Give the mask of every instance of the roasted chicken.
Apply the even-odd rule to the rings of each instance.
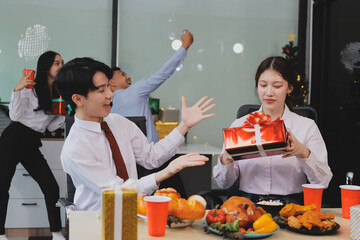
[[[239,226],[242,227],[246,228],[251,227],[253,222],[263,215],[267,213],[264,209],[260,207],[256,207],[256,206],[252,201],[248,199],[243,197],[234,196],[225,201],[224,203],[221,207],[221,209],[226,215],[226,222],[234,223],[235,221],[239,219]]]

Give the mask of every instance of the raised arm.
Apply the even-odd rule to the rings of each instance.
[[[210,114],[205,114],[210,110],[212,109],[217,105],[215,104],[208,105],[215,100],[214,99],[214,98],[209,99],[205,102],[204,102],[208,97],[206,96],[202,97],[196,104],[191,107],[187,107],[186,97],[182,96],[182,104],[181,121],[178,126],[177,128],[182,135],[184,135],[194,126],[203,120],[212,117],[216,115],[214,113]]]
[[[31,73],[30,72],[27,76],[25,73],[25,68],[22,73],[22,78],[13,90],[9,107],[10,112],[9,113],[11,120],[16,121],[18,121],[22,116],[27,106],[29,99],[29,94],[30,96],[32,90],[26,88],[23,92],[22,90],[28,85],[35,85],[34,81],[28,79]]]
[[[184,33],[181,37],[183,43],[181,48],[170,58],[164,63],[160,69],[149,77],[134,83],[132,87],[133,88],[136,86],[138,93],[145,97],[147,97],[154,91],[172,75],[176,69],[184,60],[187,54],[187,49],[192,45],[193,41],[193,37],[191,33],[185,28]]]

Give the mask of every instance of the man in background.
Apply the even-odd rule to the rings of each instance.
[[[124,71],[117,67],[113,67],[113,76],[109,82],[112,90],[114,94],[111,112],[120,114],[125,117],[136,116],[145,116],[146,120],[146,125],[147,137],[149,142],[156,142],[159,140],[157,131],[152,116],[148,101],[149,95],[153,92],[173,74],[176,69],[184,60],[187,54],[188,48],[192,45],[193,41],[192,33],[185,29],[181,38],[183,42],[182,45],[176,53],[169,59],[165,63],[158,71],[149,77],[132,83],[131,78]]]

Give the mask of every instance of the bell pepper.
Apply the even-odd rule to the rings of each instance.
[[[277,223],[272,219],[271,215],[268,214],[264,214],[253,223],[253,227],[256,233],[261,234],[265,233],[269,233],[275,231],[278,227]]]
[[[220,222],[223,224],[225,223],[226,219],[225,214],[222,210],[218,209],[219,205],[216,205],[215,209],[210,210],[208,213],[206,217],[206,221],[208,224]]]

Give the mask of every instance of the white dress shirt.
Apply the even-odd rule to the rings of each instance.
[[[332,173],[328,164],[326,147],[320,132],[314,121],[291,112],[286,105],[282,119],[284,121],[286,128],[291,130],[291,131],[298,141],[302,143],[311,151],[310,156],[306,159],[295,157],[282,158],[281,155],[257,158],[235,161],[228,165],[223,165],[219,157],[217,165],[213,169],[214,177],[218,185],[222,188],[227,188],[231,186],[239,176],[240,178],[240,190],[249,193],[265,195],[269,194],[286,195],[303,192],[301,185],[308,181],[311,183],[322,184],[327,188],[332,177]],[[230,127],[241,127],[249,115],[243,117],[235,120]]]
[[[123,179],[116,175],[116,169],[109,143],[104,133],[101,129],[100,123],[96,122],[80,120],[75,116],[75,121],[64,144],[61,155],[61,159],[64,171],[70,175],[76,188],[74,203],[79,210],[101,210],[101,188],[108,187],[115,183],[123,183]],[[148,169],[153,169],[159,167],[173,156],[185,139],[176,128],[167,137],[156,143],[149,143],[146,137],[134,123],[119,114],[110,114],[103,120],[106,121],[114,136],[118,144],[126,166],[129,178],[138,179],[136,165],[136,163]],[[149,194],[158,189],[155,179],[155,175],[151,174],[138,180],[140,189],[139,194]]]
[[[59,115],[48,115],[43,112],[45,111],[33,111],[38,108],[38,99],[35,95],[33,89],[28,89],[24,88],[24,89],[15,92],[13,91],[11,95],[11,100],[9,106],[9,111],[10,119],[13,121],[19,122],[28,127],[38,132],[43,133],[45,132],[46,128],[50,131],[54,131],[62,126],[65,120],[65,116]]]

